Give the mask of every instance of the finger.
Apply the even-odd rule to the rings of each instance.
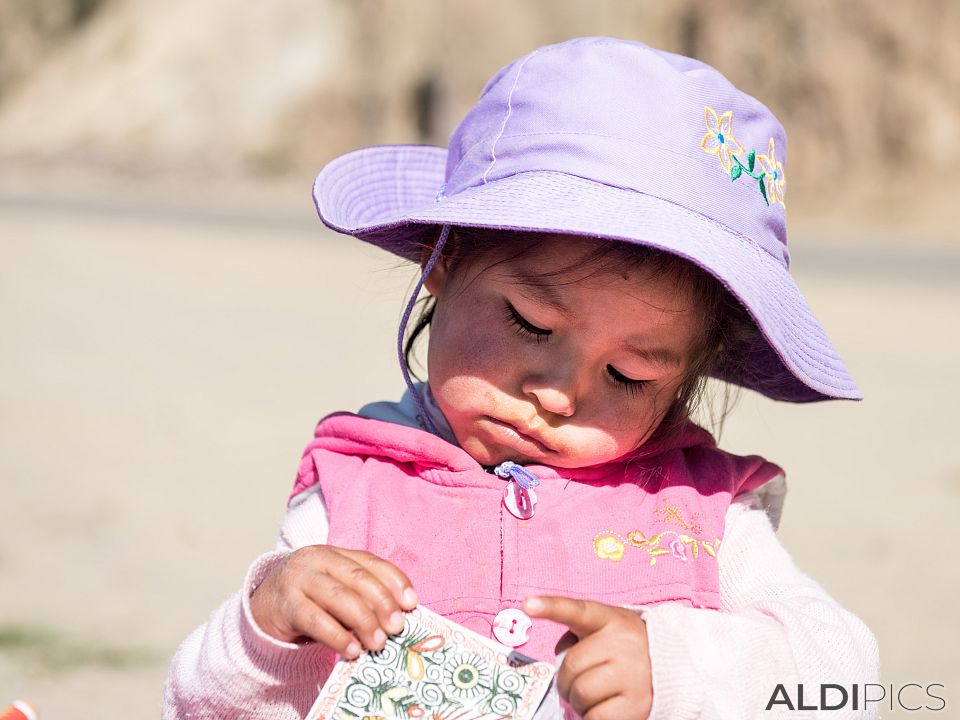
[[[617,695],[621,692],[620,680],[616,674],[616,667],[611,663],[604,663],[593,667],[578,675],[574,680],[566,697],[569,703],[580,716],[586,715],[592,708]]]
[[[580,641],[568,650],[561,664],[556,676],[557,690],[565,698],[569,699],[571,689],[578,677],[597,667],[607,664],[611,661],[612,655],[604,638],[597,636],[592,636]]]
[[[417,605],[419,600],[410,580],[404,572],[391,563],[369,552],[345,549],[340,549],[340,552],[366,568],[371,572],[388,588],[395,593],[395,598],[404,610],[413,610]]]
[[[315,580],[304,588],[304,595],[319,608],[325,611],[360,640],[366,648],[373,650],[382,649],[386,642],[386,632],[381,628],[379,619],[373,610],[361,596],[350,587],[328,574],[318,573]]]
[[[647,720],[651,706],[650,703],[640,704],[633,702],[621,695],[616,695],[593,706],[582,715],[583,720],[625,720],[632,717],[638,720]]]
[[[611,607],[600,603],[579,599],[555,596],[527,597],[524,603],[524,609],[530,616],[550,619],[567,626],[578,638],[582,638],[602,628],[612,618]]]
[[[349,659],[354,659],[361,653],[362,648],[357,638],[333,617],[305,596],[292,613],[291,623],[294,629],[298,634],[327,646]]]
[[[567,631],[558,641],[554,649],[555,655],[560,655],[561,653],[566,651],[578,642],[578,639],[576,635],[570,631]]]
[[[323,567],[326,573],[357,593],[377,615],[380,626],[386,633],[391,634],[402,632],[404,625],[402,609],[395,595],[371,570],[345,555],[336,552],[336,558]]]

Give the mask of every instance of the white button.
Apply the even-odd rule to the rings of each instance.
[[[508,647],[518,647],[528,642],[528,634],[532,625],[531,619],[521,610],[512,608],[500,611],[493,620],[493,633],[497,640]]]

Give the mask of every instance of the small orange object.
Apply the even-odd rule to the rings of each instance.
[[[0,712],[0,720],[38,720],[37,714],[34,708],[27,702],[20,700],[15,700],[12,705]]]

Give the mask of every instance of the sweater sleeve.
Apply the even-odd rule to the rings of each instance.
[[[736,497],[727,514],[724,542],[718,554],[722,611],[684,606],[670,602],[638,608],[647,624],[653,679],[653,703],[649,720],[698,718],[708,720],[788,717],[792,720],[817,719],[878,718],[878,707],[862,708],[853,709],[851,701],[838,710],[800,710],[797,686],[802,683],[804,707],[820,706],[821,683],[839,685],[852,694],[852,684],[879,683],[879,655],[876,640],[864,623],[833,600],[822,587],[799,570],[774,533],[786,489],[781,476],[762,487]],[[826,704],[837,705],[842,698],[839,689],[827,690]],[[797,711],[784,704],[785,693]],[[784,689],[774,697],[779,684]],[[778,701],[766,710],[772,699]]]
[[[249,598],[271,570],[296,548],[326,542],[328,526],[326,510],[318,490],[303,492],[292,502],[286,515],[275,551],[260,556],[248,570],[242,588],[212,613],[205,624],[196,629],[180,646],[171,663],[164,690],[162,716],[163,720],[210,720],[222,718],[260,720],[289,720],[304,718],[337,657],[333,651],[317,643],[298,644],[282,642],[264,633],[256,624],[250,611]]]

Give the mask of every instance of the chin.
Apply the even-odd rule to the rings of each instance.
[[[498,448],[491,448],[473,438],[460,445],[468,454],[482,466],[495,466],[507,460],[511,460],[521,464],[532,461],[519,458],[515,454],[511,455],[508,451]]]

